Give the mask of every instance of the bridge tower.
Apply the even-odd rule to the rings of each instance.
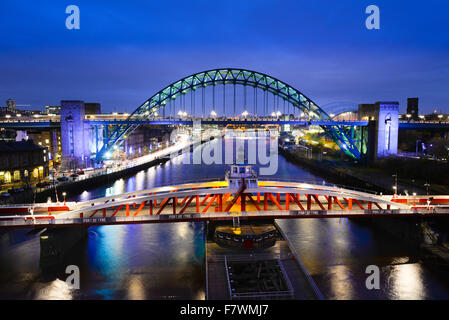
[[[73,100],[61,101],[61,140],[62,162],[62,168],[82,168],[86,167],[90,160],[89,137],[88,126],[85,125],[85,105],[83,101]]]
[[[384,157],[397,154],[398,144],[399,112],[399,102],[377,102],[374,104],[359,104],[358,113],[359,120],[369,120],[368,133],[368,143],[369,147],[367,149],[366,158],[369,162]]]

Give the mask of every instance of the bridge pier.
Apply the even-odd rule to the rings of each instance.
[[[399,102],[377,102],[374,104],[359,104],[358,114],[359,120],[369,120],[368,131],[368,138],[366,150],[361,150],[367,161],[373,161],[383,157],[397,154],[398,146],[399,114]]]
[[[83,227],[71,227],[51,228],[44,231],[40,236],[40,265],[45,268],[63,262],[65,256],[74,246],[82,240],[87,238],[88,234],[88,227],[81,226]]]

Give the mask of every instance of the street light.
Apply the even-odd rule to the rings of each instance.
[[[217,114],[213,109],[210,114],[212,118],[216,117],[217,115]]]
[[[393,188],[395,191],[395,195],[397,195],[398,191],[398,176],[396,171],[396,174],[395,174],[391,176],[395,178],[395,186],[394,184]]]
[[[243,117],[245,117],[249,114],[248,113],[246,110],[242,113]]]
[[[429,195],[429,188],[431,185],[431,184],[427,182],[423,185],[425,186],[427,191],[427,195]]]
[[[63,192],[62,194],[64,198],[64,205],[66,205],[66,192]]]

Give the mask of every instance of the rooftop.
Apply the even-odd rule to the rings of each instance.
[[[44,148],[36,144],[31,140],[26,140],[28,141],[12,142],[0,141],[0,152],[23,151],[28,151],[44,149]]]

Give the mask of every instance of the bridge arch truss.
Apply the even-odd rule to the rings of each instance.
[[[155,94],[129,115],[126,123],[118,126],[105,141],[103,146],[96,156],[97,161],[101,161],[107,151],[111,149],[114,145],[119,145],[123,143],[124,139],[139,126],[131,123],[131,120],[137,121],[148,119],[155,116],[159,110],[165,107],[169,102],[196,90],[210,86],[223,85],[230,84],[248,86],[264,90],[271,93],[296,107],[309,116],[310,120],[331,120],[330,116],[314,102],[298,90],[284,82],[266,74],[244,69],[225,68],[221,69],[216,69],[200,72],[181,79],[167,86]],[[361,159],[361,153],[354,142],[348,126],[338,125],[334,126],[321,126],[324,131],[338,144],[341,150],[354,159]]]

